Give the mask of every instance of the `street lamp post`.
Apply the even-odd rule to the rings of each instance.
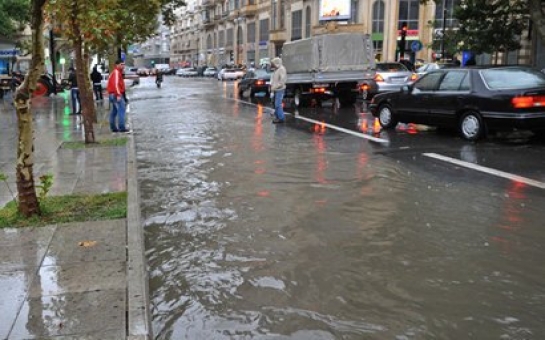
[[[443,3],[443,15],[442,28],[441,47],[441,60],[443,61],[445,58],[445,44],[446,24],[446,19],[447,11],[445,5],[446,7],[446,2],[447,1],[443,0],[442,5]]]

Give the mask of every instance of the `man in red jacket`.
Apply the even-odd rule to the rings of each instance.
[[[125,88],[125,84],[123,78],[124,62],[118,59],[115,64],[115,69],[110,75],[108,80],[107,89],[109,96],[109,100],[111,104],[111,110],[109,120],[111,132],[131,133],[132,131],[126,129],[125,122],[126,103],[124,98]],[[116,119],[117,117],[118,124],[116,124]]]

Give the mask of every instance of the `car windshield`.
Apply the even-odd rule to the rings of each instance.
[[[407,72],[408,70],[404,65],[397,63],[379,63],[375,65],[378,72]]]
[[[505,89],[527,89],[532,88],[545,87],[545,74],[529,68],[500,68],[496,69],[489,69],[480,71],[482,77],[488,88],[496,90]]]

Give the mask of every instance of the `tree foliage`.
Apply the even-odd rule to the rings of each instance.
[[[464,0],[461,6],[455,8],[455,16],[459,21],[458,39],[464,43],[463,48],[479,53],[492,53],[497,51],[504,52],[516,50],[521,48],[520,41],[520,37],[522,33],[528,26],[528,0]]]
[[[0,0],[0,36],[13,37],[17,33],[23,30],[30,20],[30,0]]]

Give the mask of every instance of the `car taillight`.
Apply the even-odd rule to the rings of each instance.
[[[362,84],[360,87],[361,91],[369,91],[369,85],[367,84]]]
[[[380,74],[376,74],[374,79],[375,79],[376,82],[383,82],[384,80],[384,79]]]
[[[326,89],[324,88],[313,88],[309,91],[311,91],[311,93],[325,93],[326,91]]]
[[[418,75],[413,73],[410,78],[410,81],[416,81],[418,79]]]
[[[264,83],[264,81],[262,80],[257,80],[256,83],[256,85],[263,85]]]
[[[520,97],[516,97],[512,98],[511,102],[514,108],[523,108],[540,107],[545,106],[545,96],[522,96]]]

